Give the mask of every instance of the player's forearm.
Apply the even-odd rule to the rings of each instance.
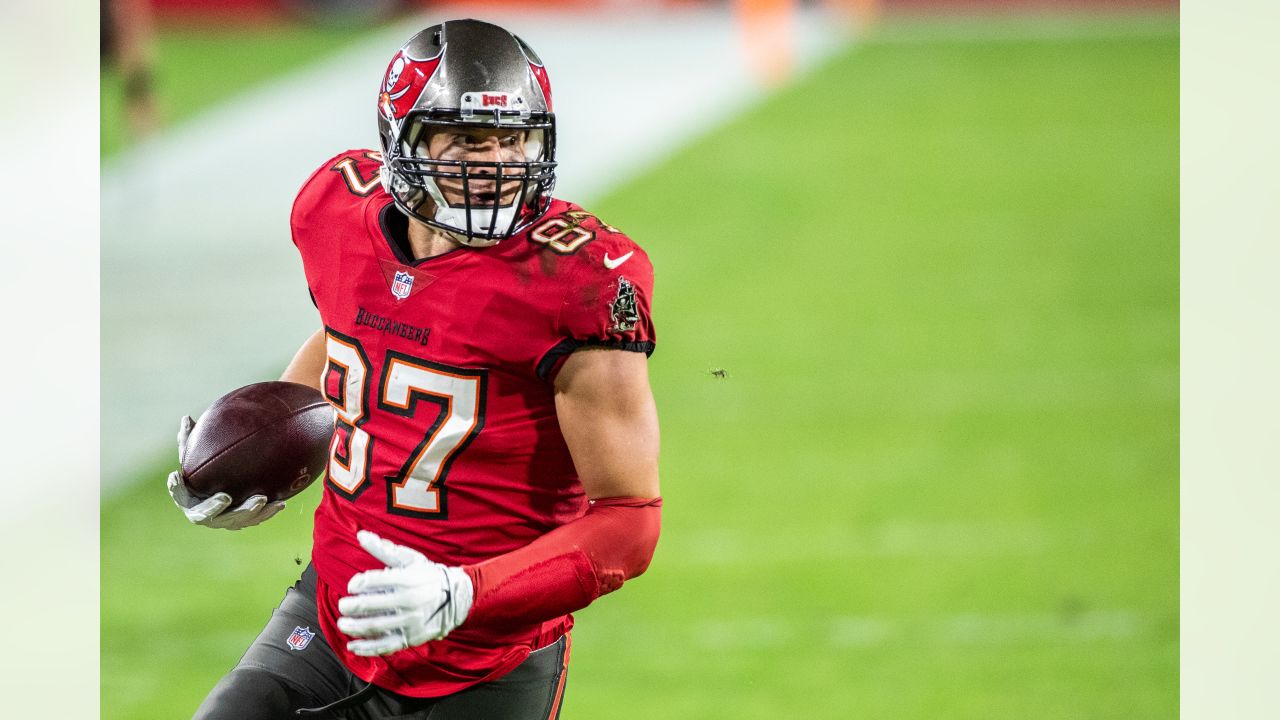
[[[520,625],[544,621],[584,608],[598,597],[616,589],[626,580],[639,575],[647,569],[659,536],[662,499],[656,498],[606,498],[595,501],[584,516],[558,528],[522,548],[464,568],[474,585],[474,600],[464,625]]]
[[[304,342],[280,377],[281,381],[299,383],[321,390],[321,375],[326,362],[325,343],[325,334],[323,330],[319,330]]]

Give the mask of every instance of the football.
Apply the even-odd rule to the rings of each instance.
[[[217,399],[198,420],[188,437],[180,464],[188,489],[202,499],[219,492],[226,492],[236,504],[253,495],[263,494],[273,501],[292,497],[310,485],[326,468],[329,444],[334,428],[335,412],[319,391],[305,385],[280,381],[269,381],[244,386]]]

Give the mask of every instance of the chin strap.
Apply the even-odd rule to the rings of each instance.
[[[619,497],[593,501],[584,516],[557,528],[524,547],[477,564],[463,567],[474,585],[474,602],[464,624],[497,625],[525,625],[549,620],[585,607],[598,597],[617,589],[626,580],[642,574],[648,568],[660,531],[662,498]]]

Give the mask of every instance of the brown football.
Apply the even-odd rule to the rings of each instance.
[[[320,392],[305,385],[280,381],[251,384],[233,391],[215,401],[198,420],[189,436],[180,465],[189,490],[202,499],[220,491],[230,494],[235,504],[255,494],[264,494],[271,500],[283,500],[301,492],[326,469],[329,442],[334,428],[334,411]]]

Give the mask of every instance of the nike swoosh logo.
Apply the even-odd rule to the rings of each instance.
[[[632,257],[635,251],[631,251],[616,259],[611,259],[606,251],[603,261],[604,264],[607,269],[611,270],[615,269]]]

